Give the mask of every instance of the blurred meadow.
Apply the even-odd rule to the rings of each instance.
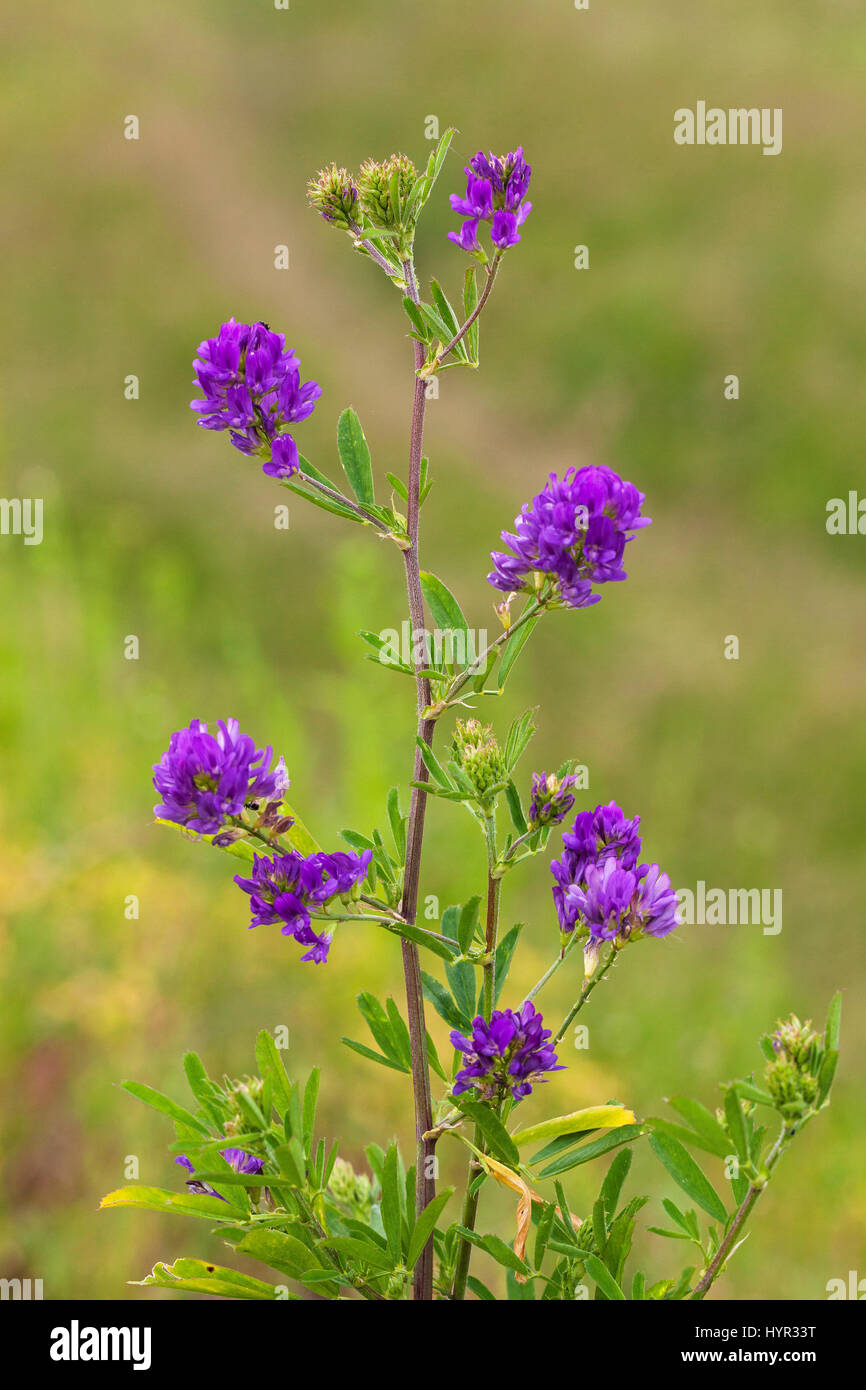
[[[115,1087],[131,1077],[183,1098],[182,1052],[197,1049],[214,1075],[251,1071],[257,1028],[289,1026],[293,1075],[323,1067],[321,1122],[358,1165],[369,1141],[412,1140],[409,1084],[342,1048],[340,1036],[366,1036],[354,1000],[360,987],[401,998],[398,942],[370,927],[341,931],[326,969],[300,964],[298,949],[273,931],[250,932],[230,859],[152,825],[150,770],[175,727],[228,716],[287,756],[294,803],[321,843],[336,848],[341,827],[383,824],[387,788],[407,784],[415,715],[411,684],[364,661],[357,630],[398,627],[406,614],[401,564],[394,548],[281,492],[222,438],[194,428],[190,364],[197,344],[231,314],[284,331],[325,394],[298,436],[303,453],[334,475],[336,416],[351,402],[365,425],[378,477],[404,470],[413,377],[398,294],[305,206],[305,179],[331,159],[351,167],[397,148],[426,161],[425,117],[460,130],[418,238],[418,269],[456,293],[465,259],[445,238],[464,160],[477,148],[523,146],[533,166],[532,215],[503,271],[481,329],[481,371],[446,373],[427,417],[434,488],[423,512],[422,563],[450,583],[473,626],[494,630],[487,553],[551,470],[606,462],[643,489],[654,524],[629,548],[629,578],[589,611],[545,619],[502,698],[481,711],[501,732],[522,709],[541,706],[523,776],[574,755],[591,769],[582,809],[613,798],[642,818],[646,850],[681,885],[783,888],[783,929],[696,926],[628,952],[586,1011],[591,1046],[525,1105],[526,1121],[616,1096],[645,1116],[683,1092],[715,1105],[717,1082],[761,1065],[755,1039],[790,1008],[821,1023],[832,991],[844,987],[843,1057],[832,1107],[794,1145],[716,1296],[823,1299],[828,1279],[866,1270],[863,1134],[864,537],[826,534],[826,502],[864,485],[863,73],[866,15],[853,0],[649,4],[440,0],[437,6],[221,0],[8,8],[0,24],[5,355],[0,423],[0,493],[44,499],[44,543],[0,536],[0,912],[2,1143],[0,1275],[42,1277],[46,1298],[130,1298],[156,1259],[221,1253],[206,1224],[96,1207],[135,1154],[143,1183],[178,1186],[169,1124]],[[464,812],[432,803],[421,888],[445,906],[483,890],[483,845]],[[784,149],[676,147],[672,112],[697,103],[784,108]],[[506,882],[504,921],[527,924],[506,1002],[516,1002],[551,960],[558,938],[543,859]],[[631,1180],[652,1192],[651,1225],[671,1184],[640,1145]],[[681,1249],[646,1235],[638,1254],[656,1279],[675,1273]],[[541,1001],[551,1019],[564,1014],[579,983],[562,971]],[[509,1201],[485,1190],[480,1229],[508,1231]],[[579,1212],[598,1187],[598,1165],[571,1174],[568,1197]],[[274,530],[273,505],[289,498],[291,529]],[[457,1146],[443,1156],[446,1179],[463,1175]],[[723,399],[726,374],[740,376],[740,400]],[[290,270],[274,270],[276,244],[290,246]],[[141,139],[122,138],[128,113],[140,117]],[[140,376],[140,400],[123,399],[127,374]],[[575,245],[589,246],[590,269],[574,269]],[[740,660],[723,659],[727,635],[739,636]],[[124,660],[126,635],[140,638],[140,659]],[[128,894],[140,898],[139,920],[123,915]]]

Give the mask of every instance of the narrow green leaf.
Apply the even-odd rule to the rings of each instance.
[[[508,677],[516,661],[539,619],[540,614],[529,619],[508,638],[503,647],[499,671],[499,690],[504,689]]]
[[[714,1145],[714,1152],[721,1157],[725,1157],[730,1151],[730,1145],[727,1135],[712,1113],[699,1102],[687,1097],[674,1097],[668,1100],[668,1104],[680,1114],[692,1128],[710,1144]]]
[[[450,993],[441,982],[422,970],[421,974],[424,997],[432,1004],[436,1011],[450,1027],[462,1032],[471,1031],[471,1020],[459,1010]]]
[[[728,1130],[739,1160],[743,1163],[747,1162],[749,1158],[749,1147],[744,1116],[739,1098],[734,1087],[730,1087],[725,1093],[724,1100],[724,1106]]]
[[[383,1225],[393,1264],[399,1263],[401,1254],[402,1213],[398,1170],[398,1158],[396,1144],[391,1144],[386,1152],[382,1178],[381,1211]]]
[[[614,1129],[604,1134],[598,1139],[570,1151],[544,1168],[538,1175],[539,1179],[557,1176],[637,1138],[645,1132],[641,1124],[633,1124]]]
[[[188,1110],[145,1084],[132,1081],[120,1082],[122,1089],[178,1123],[186,1125],[204,1135],[209,1135],[208,1126]]]
[[[421,571],[420,580],[423,593],[436,626],[443,630],[461,631],[468,635],[468,625],[457,601],[441,580],[430,572]]]
[[[439,1216],[453,1193],[454,1188],[448,1188],[443,1190],[427,1204],[419,1216],[415,1225],[409,1245],[406,1262],[407,1268],[412,1269],[416,1263],[432,1234]]]
[[[346,1037],[342,1037],[341,1042],[352,1050],[369,1060],[373,1060],[390,1069],[408,1074],[410,1069],[392,1058],[379,1054],[364,1044]]]
[[[727,1212],[717,1192],[688,1152],[678,1141],[656,1130],[650,1136],[650,1146],[675,1182],[700,1206],[715,1219],[725,1223]]]
[[[585,1257],[584,1264],[586,1271],[608,1300],[625,1301],[625,1296],[621,1288],[602,1262],[596,1255],[589,1254]]]
[[[456,1100],[462,1112],[475,1122],[484,1136],[493,1155],[513,1168],[520,1164],[520,1155],[513,1138],[509,1135],[502,1122],[490,1106],[480,1102],[466,1101],[461,1096]]]
[[[632,1162],[633,1151],[627,1148],[618,1154],[611,1163],[600,1190],[600,1197],[609,1223],[615,1216],[621,1192]]]
[[[349,407],[343,411],[339,419],[337,436],[339,454],[344,470],[357,499],[363,505],[375,502],[370,452],[358,417],[353,408]]]
[[[456,935],[462,951],[467,952],[474,938],[475,928],[478,921],[478,911],[481,900],[479,896],[473,896],[462,907],[458,923]]]

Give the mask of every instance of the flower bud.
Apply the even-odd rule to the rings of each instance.
[[[776,1057],[768,1066],[765,1073],[765,1082],[778,1110],[786,1119],[796,1119],[810,1109],[818,1095],[817,1073],[820,1062],[820,1041],[808,1020],[802,1024],[796,1015],[792,1015],[780,1024],[770,1039]]]
[[[359,190],[352,177],[345,169],[333,164],[318,173],[307,185],[308,200],[313,208],[327,221],[346,230],[353,230],[359,222],[358,211]]]
[[[418,180],[418,173],[412,161],[402,154],[394,154],[382,163],[372,160],[365,161],[361,168],[358,180],[358,189],[362,208],[368,220],[381,230],[397,233],[411,233],[414,225],[406,219],[405,211],[408,200]],[[395,189],[400,206],[395,206],[392,193]]]
[[[329,1190],[336,1201],[350,1208],[358,1219],[368,1220],[372,1201],[372,1184],[367,1174],[357,1174],[349,1161],[336,1158],[328,1185]]]
[[[453,739],[452,750],[455,761],[468,776],[481,803],[488,801],[492,788],[504,780],[506,773],[504,756],[496,740],[491,726],[484,726],[476,718],[466,721],[457,720]]]

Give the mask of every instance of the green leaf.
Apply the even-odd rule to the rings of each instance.
[[[535,726],[533,720],[534,710],[529,710],[514,721],[509,729],[505,744],[504,757],[506,768],[510,772],[519,760],[535,732]]]
[[[415,330],[424,342],[428,342],[430,336],[428,326],[423,316],[414,302],[409,296],[404,296],[402,301],[404,309],[411,322]]]
[[[274,1104],[280,1116],[284,1116],[290,1107],[292,1094],[292,1084],[286,1072],[281,1053],[269,1031],[264,1029],[259,1032],[256,1042],[256,1060],[259,1073],[263,1079],[268,1078],[272,1081]]]
[[[429,158],[425,173],[420,180],[413,191],[413,215],[416,216],[428,199],[444,164],[451,143],[457,130],[449,127],[443,134]]]
[[[825,1047],[827,1051],[838,1051],[840,1036],[842,1001],[842,992],[837,992],[832,998],[829,1008],[825,1031]]]
[[[406,817],[401,813],[399,798],[399,792],[397,787],[392,787],[389,792],[387,802],[387,811],[398,857],[398,861],[401,865],[405,862],[407,836],[406,827]]]
[[[724,1106],[728,1130],[737,1155],[743,1164],[749,1161],[749,1147],[745,1119],[739,1098],[734,1087],[730,1087],[725,1093]]]
[[[398,1157],[396,1144],[391,1144],[387,1150],[383,1167],[381,1201],[380,1205],[383,1225],[393,1264],[399,1263],[402,1251],[402,1209],[398,1168]]]
[[[604,1134],[598,1139],[568,1152],[545,1167],[538,1175],[539,1179],[557,1176],[637,1138],[645,1132],[641,1124],[633,1124],[614,1129]]]
[[[519,1165],[520,1155],[512,1136],[509,1135],[502,1122],[490,1106],[480,1102],[464,1101],[462,1096],[457,1098],[456,1103],[464,1114],[474,1121],[484,1136],[493,1155],[512,1167]]]
[[[621,1288],[602,1262],[596,1255],[590,1254],[585,1257],[584,1262],[585,1270],[608,1300],[625,1301],[625,1296]]]
[[[422,738],[418,735],[416,742],[426,767],[436,781],[447,790],[453,790],[453,784],[444,769],[439,762],[432,750]]]
[[[656,1131],[650,1134],[650,1146],[670,1175],[686,1194],[716,1220],[724,1223],[727,1218],[727,1212],[718,1194],[684,1146],[668,1135]]]
[[[600,1198],[609,1223],[616,1213],[620,1195],[631,1165],[633,1154],[632,1149],[625,1149],[615,1157],[609,1168],[600,1190]]]
[[[816,1098],[816,1105],[822,1105],[830,1091],[834,1079],[839,1057],[839,1051],[833,1050],[825,1053],[822,1059],[818,1079],[818,1092]]]
[[[416,1221],[409,1244],[406,1262],[407,1268],[412,1269],[416,1263],[432,1234],[439,1216],[453,1193],[454,1188],[448,1188],[443,1190],[426,1205]]]
[[[474,267],[468,267],[465,273],[463,302],[464,306],[464,321],[468,320],[477,307],[478,299],[478,293]],[[466,338],[467,354],[472,363],[477,365],[479,358],[479,334],[480,320],[476,319],[467,331]]]
[[[668,1100],[668,1104],[679,1113],[694,1130],[712,1146],[712,1151],[720,1157],[726,1157],[730,1151],[730,1142],[723,1128],[709,1110],[699,1102],[687,1097],[675,1097]]]
[[[331,1249],[380,1271],[391,1272],[395,1266],[389,1253],[384,1252],[379,1246],[370,1241],[353,1236],[329,1236],[319,1242],[321,1246]]]
[[[749,1082],[743,1080],[739,1080],[733,1083],[733,1087],[741,1098],[775,1109],[775,1102],[769,1093]]]
[[[178,1123],[188,1126],[203,1135],[209,1136],[210,1132],[207,1125],[189,1111],[145,1084],[132,1081],[120,1082],[122,1089]]]
[[[456,964],[445,963],[445,971],[448,982],[459,1009],[468,1016],[472,1014],[475,1008],[476,988],[476,972],[475,967],[471,962],[463,961]]]
[[[661,1117],[647,1117],[645,1123],[681,1142],[718,1157],[727,1157],[730,1152],[730,1142],[727,1146],[725,1155],[721,1155],[718,1144],[709,1141],[692,1130],[682,1125],[674,1124]]]
[[[502,656],[499,669],[499,690],[504,689],[507,679],[516,661],[539,619],[540,615],[535,615],[524,623],[507,638],[502,650]]]
[[[325,1266],[318,1253],[310,1249],[295,1236],[275,1230],[261,1227],[244,1235],[235,1245],[236,1251],[266,1265],[284,1275],[303,1282],[305,1274],[322,1270]],[[334,1283],[330,1285],[317,1282],[317,1291],[330,1290],[332,1297],[339,1291],[340,1273],[335,1270],[333,1275]]]
[[[256,1278],[232,1269],[207,1263],[199,1259],[179,1258],[170,1267],[158,1261],[151,1274],[141,1281],[130,1281],[138,1286],[167,1288],[176,1291],[200,1293],[241,1300],[272,1301],[278,1294],[274,1286]]]
[[[458,943],[435,932],[408,923],[384,921],[380,924],[387,930],[431,951],[443,960],[450,961],[460,954]]]
[[[364,506],[375,502],[370,452],[357,413],[350,407],[345,409],[339,418],[337,436],[340,458],[345,472],[353,491],[359,502]]]
[[[156,1211],[201,1217],[211,1221],[248,1220],[248,1213],[219,1198],[203,1194],[194,1194],[188,1191],[178,1192],[147,1186],[128,1186],[109,1193],[100,1202],[100,1209],[120,1207],[140,1207]]]
[[[624,1126],[634,1126],[635,1120],[633,1112],[620,1105],[603,1105],[587,1108],[535,1124],[512,1134],[513,1141],[518,1146],[551,1140],[567,1134],[578,1134],[582,1131],[603,1128],[609,1129]]]
[[[478,919],[478,911],[481,900],[479,896],[473,896],[463,906],[460,913],[456,934],[458,942],[463,952],[467,952],[474,939],[475,929]]]
[[[431,1003],[441,1018],[452,1028],[462,1032],[471,1031],[471,1021],[469,1017],[461,1012],[448,989],[434,977],[422,970],[421,974],[424,997]]]
[[[457,601],[441,580],[430,572],[421,571],[420,576],[422,591],[436,626],[445,631],[461,631],[468,635],[468,625]]]
[[[369,1060],[375,1061],[391,1069],[408,1074],[410,1069],[399,1062],[391,1058],[378,1053],[364,1044],[355,1040],[342,1036],[341,1042],[355,1052]]]
[[[316,1108],[321,1074],[319,1068],[313,1068],[309,1076],[304,1090],[302,1112],[302,1131],[305,1156],[309,1158],[312,1152],[312,1144],[314,1132]]]
[[[513,780],[509,780],[505,789],[506,802],[514,825],[519,835],[525,834],[528,828],[519,793]]]

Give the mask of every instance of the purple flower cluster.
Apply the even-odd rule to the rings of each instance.
[[[252,927],[282,923],[280,932],[311,948],[301,959],[323,964],[327,959],[333,933],[317,934],[312,928],[311,911],[320,911],[336,898],[348,895],[366,878],[373,852],[367,849],[359,855],[353,852],[316,853],[306,857],[293,849],[287,854],[272,857],[254,855],[252,878],[234,877],[238,886],[251,897]]]
[[[573,805],[575,799],[571,790],[578,782],[577,776],[572,774],[559,778],[555,774],[533,773],[532,779],[529,818],[530,825],[533,829],[548,825],[558,824],[567,814]]]
[[[515,1100],[530,1095],[533,1082],[545,1081],[545,1072],[561,1069],[553,1045],[549,1042],[551,1031],[543,1028],[543,1019],[528,999],[518,1012],[493,1010],[489,1024],[480,1015],[474,1019],[472,1037],[468,1038],[455,1029],[450,1035],[453,1046],[465,1055],[465,1065],[457,1074],[453,1087],[455,1096],[477,1087],[483,1099],[498,1102],[509,1089]]]
[[[241,324],[232,319],[222,325],[217,336],[202,342],[193,365],[204,399],[191,401],[191,408],[200,415],[199,424],[209,430],[229,430],[232,442],[243,454],[263,457],[263,472],[277,478],[291,477],[299,468],[297,444],[286,426],[304,420],[311,414],[322,390],[315,381],[301,382],[299,357],[285,347],[285,335],[271,331],[265,323]]]
[[[239,732],[238,720],[219,721],[216,734],[209,734],[206,722],[195,719],[189,727],[173,734],[167,751],[153,768],[155,789],[164,801],[153,809],[156,818],[170,821],[202,834],[216,834],[250,802],[278,806],[290,783],[283,758],[271,769],[272,749],[258,750],[252,738]]]
[[[479,151],[466,166],[467,188],[465,197],[450,195],[451,208],[466,219],[459,232],[447,233],[450,240],[470,253],[479,252],[478,230],[479,222],[490,223],[491,242],[501,252],[515,245],[521,240],[518,229],[528,217],[532,204],[524,200],[530,184],[531,170],[520,147],[515,151],[501,157]]]
[[[624,940],[643,934],[659,937],[671,932],[679,923],[677,899],[667,874],[661,872],[658,864],[638,864],[642,841],[638,831],[640,817],[627,819],[621,809],[613,802],[577,816],[572,829],[563,835],[564,850],[560,859],[552,862],[551,869],[555,879],[553,894],[562,932],[569,933],[578,928],[587,930],[591,941]]]
[[[597,602],[600,596],[593,592],[593,585],[626,579],[622,564],[624,546],[637,530],[650,524],[651,519],[640,514],[645,495],[606,466],[588,466],[568,470],[560,481],[553,473],[544,489],[524,508],[515,523],[516,534],[501,532],[501,537],[514,553],[492,552],[495,569],[488,577],[491,584],[504,592],[533,591],[533,575],[554,577],[558,599],[570,607],[581,608]]]
[[[228,1148],[220,1151],[221,1155],[236,1173],[254,1175],[263,1173],[263,1160],[236,1148]],[[186,1182],[187,1189],[196,1194],[213,1196],[225,1200],[212,1186],[193,1177]],[[185,1153],[175,1157],[175,1163],[183,1167],[193,1175],[195,1171],[193,1164]]]

